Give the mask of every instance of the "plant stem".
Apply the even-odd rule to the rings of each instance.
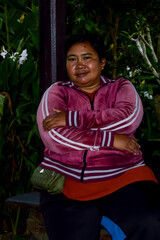
[[[4,7],[5,13],[5,20],[6,34],[7,42],[8,52],[10,50],[10,46],[9,35],[8,20],[7,7],[6,3],[5,5],[5,9]]]
[[[14,223],[13,219],[11,217],[12,231],[13,235],[15,236],[17,233],[17,228],[20,215],[20,213],[21,207],[18,207],[17,212],[15,224]]]
[[[17,228],[20,215],[20,213],[21,207],[18,207],[16,219],[15,226],[16,235],[17,233]]]

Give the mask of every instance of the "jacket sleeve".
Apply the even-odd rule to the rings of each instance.
[[[119,82],[118,89],[116,95],[116,99],[113,106],[111,108],[107,108],[103,110],[89,110],[71,111],[67,111],[66,121],[68,126],[76,126],[80,128],[96,130],[98,128],[104,131],[110,131],[121,134],[129,134],[135,131],[138,127],[142,120],[143,114],[143,108],[141,100],[135,88],[131,83],[131,82],[125,79],[121,79]]]
[[[44,131],[43,126],[43,120],[49,115],[54,113],[52,109],[53,107],[58,108],[65,111],[67,110],[67,97],[64,89],[55,84],[46,90],[43,96],[37,111],[37,121],[40,135],[43,142],[45,146],[50,150],[57,153],[62,153],[69,152],[75,150],[85,150],[87,149],[95,151],[95,150],[99,150],[100,147],[113,147],[113,141],[114,137],[113,133],[103,130],[102,131],[98,129],[94,130],[80,129],[73,126],[59,127],[52,129],[49,131]]]

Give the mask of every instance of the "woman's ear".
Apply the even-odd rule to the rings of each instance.
[[[102,58],[101,61],[101,70],[103,70],[105,66],[106,62],[106,58]]]

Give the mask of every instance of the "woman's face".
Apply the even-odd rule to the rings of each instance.
[[[94,49],[89,42],[85,42],[83,43],[79,43],[72,45],[68,51],[66,61],[66,65],[67,71],[71,81],[76,85],[80,87],[81,89],[85,91],[92,92],[98,88],[100,81],[101,72],[105,65],[106,61],[105,57],[100,61],[98,54]]]

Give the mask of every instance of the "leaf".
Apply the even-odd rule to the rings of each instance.
[[[35,133],[36,133],[38,128],[37,127],[37,123],[35,123],[32,129],[29,133],[27,141],[26,146],[30,143],[31,139]]]
[[[1,62],[0,67],[0,91],[8,91],[8,76],[9,78],[8,71],[8,57],[7,57]]]
[[[150,80],[151,79],[155,79],[155,77],[154,76],[144,75],[140,75],[136,77],[139,79],[146,79]]]
[[[0,17],[0,31],[2,29],[3,21],[2,17],[1,19]]]
[[[15,33],[11,39],[11,41],[15,44],[17,44],[17,42],[20,42],[18,41],[25,37],[26,38],[28,38],[28,30],[32,25],[34,21],[34,17],[32,13],[29,13],[24,20],[24,22],[18,25],[16,25],[16,35]]]
[[[11,0],[5,0],[5,3],[9,5],[6,7],[10,8],[8,7],[12,8],[13,7],[15,9],[23,11],[26,11],[26,8],[24,4],[24,1],[20,0],[15,0],[17,1]]]
[[[35,46],[38,50],[39,48],[39,32],[36,30],[29,30],[30,35],[33,42],[34,48]]]
[[[3,195],[5,195],[5,191],[3,187],[1,185],[0,187],[0,193],[1,197]]]
[[[8,102],[8,107],[10,111],[11,114],[13,114],[12,107],[12,103],[9,93],[5,92],[1,92],[1,95],[3,95],[7,98]]]
[[[160,158],[160,151],[159,150],[155,150],[152,155],[153,156],[159,156]]]
[[[33,103],[30,101],[26,102],[22,102],[17,106],[16,111],[17,117],[21,117],[24,112],[25,111],[27,107],[28,107]]]
[[[4,103],[6,99],[6,97],[4,95],[0,94],[0,122],[1,120],[3,115]]]
[[[27,83],[28,82],[30,81],[29,76],[34,70],[35,67],[34,60],[33,58],[30,58],[29,61],[24,62],[21,68],[21,72],[20,74],[21,80],[25,80],[23,79],[28,78],[28,79]],[[24,84],[26,83],[24,82],[23,82]]]
[[[4,158],[4,156],[2,152],[3,148],[5,144],[5,134],[4,127],[5,129],[4,123],[3,125],[0,121],[0,144],[1,142],[0,147],[0,159],[2,163],[2,159]]]

